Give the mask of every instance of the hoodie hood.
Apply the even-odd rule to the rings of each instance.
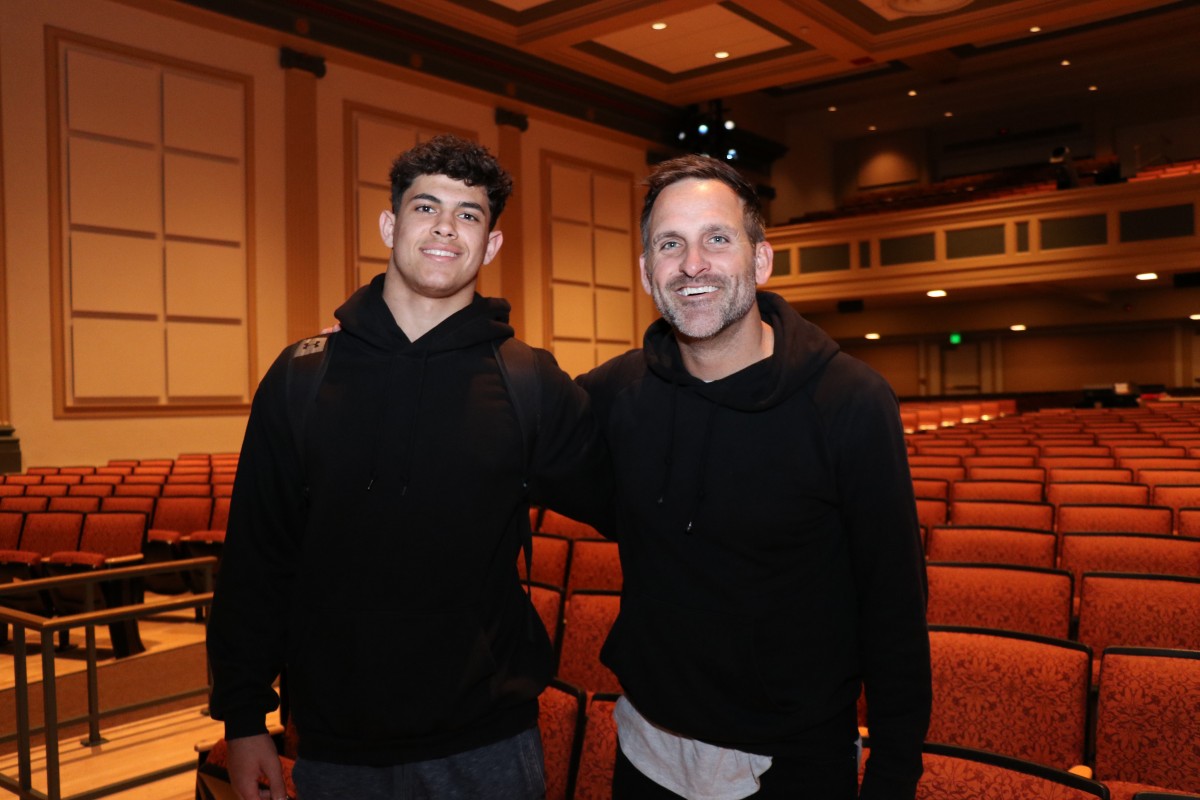
[[[801,388],[833,358],[840,348],[824,331],[791,311],[786,302],[776,294],[761,291],[756,294],[761,317],[774,331],[775,343],[773,355],[720,380],[706,383],[687,372],[673,331],[665,320],[659,319],[646,330],[643,345],[647,365],[658,377],[676,386],[685,386],[718,405],[741,411],[758,411],[778,405]]]
[[[701,445],[699,459],[704,477],[694,483],[685,529],[690,534],[699,519],[707,493],[708,463],[714,424],[721,408],[741,412],[758,412],[780,405],[807,384],[839,351],[838,345],[823,331],[794,312],[781,297],[772,293],[757,292],[757,302],[762,318],[772,328],[775,338],[773,354],[725,378],[707,383],[687,373],[675,336],[667,322],[661,319],[652,324],[645,334],[643,348],[648,369],[672,387],[668,423],[668,445],[663,457],[663,478],[657,503],[665,502],[677,463],[677,437],[695,432],[694,419],[684,423],[679,422],[681,393],[691,392],[708,402],[699,424]],[[681,425],[690,433],[684,434],[676,428]]]
[[[384,274],[379,274],[349,297],[334,313],[344,332],[367,343],[370,347],[385,351],[419,357],[466,348],[482,343],[507,339],[515,334],[508,322],[511,306],[503,299],[482,297],[476,293],[470,305],[455,312],[413,343],[400,328],[383,298]]]

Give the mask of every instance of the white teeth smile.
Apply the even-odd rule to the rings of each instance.
[[[456,254],[450,251],[442,250],[434,250],[430,249],[424,251],[427,255],[443,257],[452,257],[456,255]]]
[[[709,293],[716,291],[716,286],[701,286],[697,287],[684,287],[678,292],[686,297],[700,294]]]

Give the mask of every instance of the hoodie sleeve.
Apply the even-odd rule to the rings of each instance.
[[[612,465],[587,393],[564,373],[549,352],[536,348],[542,395],[541,416],[532,464],[531,499],[535,502],[592,525],[601,531],[610,530],[614,491]]]
[[[237,738],[265,732],[265,715],[279,706],[279,698],[271,686],[283,668],[286,647],[285,634],[287,616],[303,526],[303,485],[287,410],[286,381],[288,350],[270,368],[255,394],[240,456],[235,480],[220,571],[207,634],[207,645],[213,680],[210,708],[213,718],[224,722],[226,738]]]
[[[829,441],[845,524],[849,536],[858,598],[860,656],[865,687],[871,748],[860,796],[865,800],[913,798],[922,769],[921,749],[929,721],[931,702],[931,677],[926,611],[925,568],[898,405],[890,387],[876,372],[848,356],[839,355],[831,362],[818,391],[825,394],[830,423]]]

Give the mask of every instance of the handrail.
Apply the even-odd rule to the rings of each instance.
[[[148,783],[190,769],[194,764],[191,760],[66,797],[61,794],[59,752],[59,726],[88,719],[90,736],[84,744],[97,744],[104,741],[100,735],[99,719],[129,710],[172,702],[183,697],[208,693],[210,685],[191,691],[129,706],[99,711],[95,626],[142,618],[167,611],[205,607],[212,603],[212,572],[217,563],[216,557],[206,556],[160,564],[106,569],[80,574],[23,581],[0,586],[0,598],[66,586],[86,586],[86,607],[92,608],[95,586],[105,582],[134,579],[155,574],[201,571],[206,591],[182,598],[121,606],[50,618],[0,606],[0,622],[13,625],[14,667],[16,682],[18,778],[0,773],[0,786],[15,792],[21,800],[89,800]],[[88,716],[67,720],[58,720],[54,633],[80,627],[85,628],[88,701]],[[26,636],[28,631],[39,632],[41,641],[43,708],[43,726],[34,730],[30,723]],[[32,788],[32,735],[43,731],[45,738],[46,794]]]

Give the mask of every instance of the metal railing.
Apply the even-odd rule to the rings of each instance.
[[[150,700],[100,711],[95,626],[131,621],[170,611],[210,606],[212,598],[212,572],[218,561],[212,556],[160,564],[99,570],[73,575],[0,584],[0,604],[6,596],[23,595],[66,587],[84,587],[86,609],[95,609],[95,595],[101,583],[138,580],[149,575],[183,572],[202,575],[202,592],[167,600],[131,604],[65,616],[45,617],[0,605],[0,622],[13,626],[17,734],[0,738],[0,743],[17,740],[18,778],[0,772],[0,786],[16,793],[21,800],[92,800],[195,768],[194,759],[65,797],[61,793],[59,748],[61,727],[87,721],[89,734],[83,745],[90,746],[101,744],[100,720],[106,717],[209,694],[211,679],[203,687]],[[87,715],[60,721],[58,713],[54,640],[57,634],[81,627],[85,632],[87,687]],[[30,721],[27,633],[39,633],[42,670],[43,725],[34,729]],[[45,753],[46,793],[33,789],[32,744],[36,734],[43,734]]]

